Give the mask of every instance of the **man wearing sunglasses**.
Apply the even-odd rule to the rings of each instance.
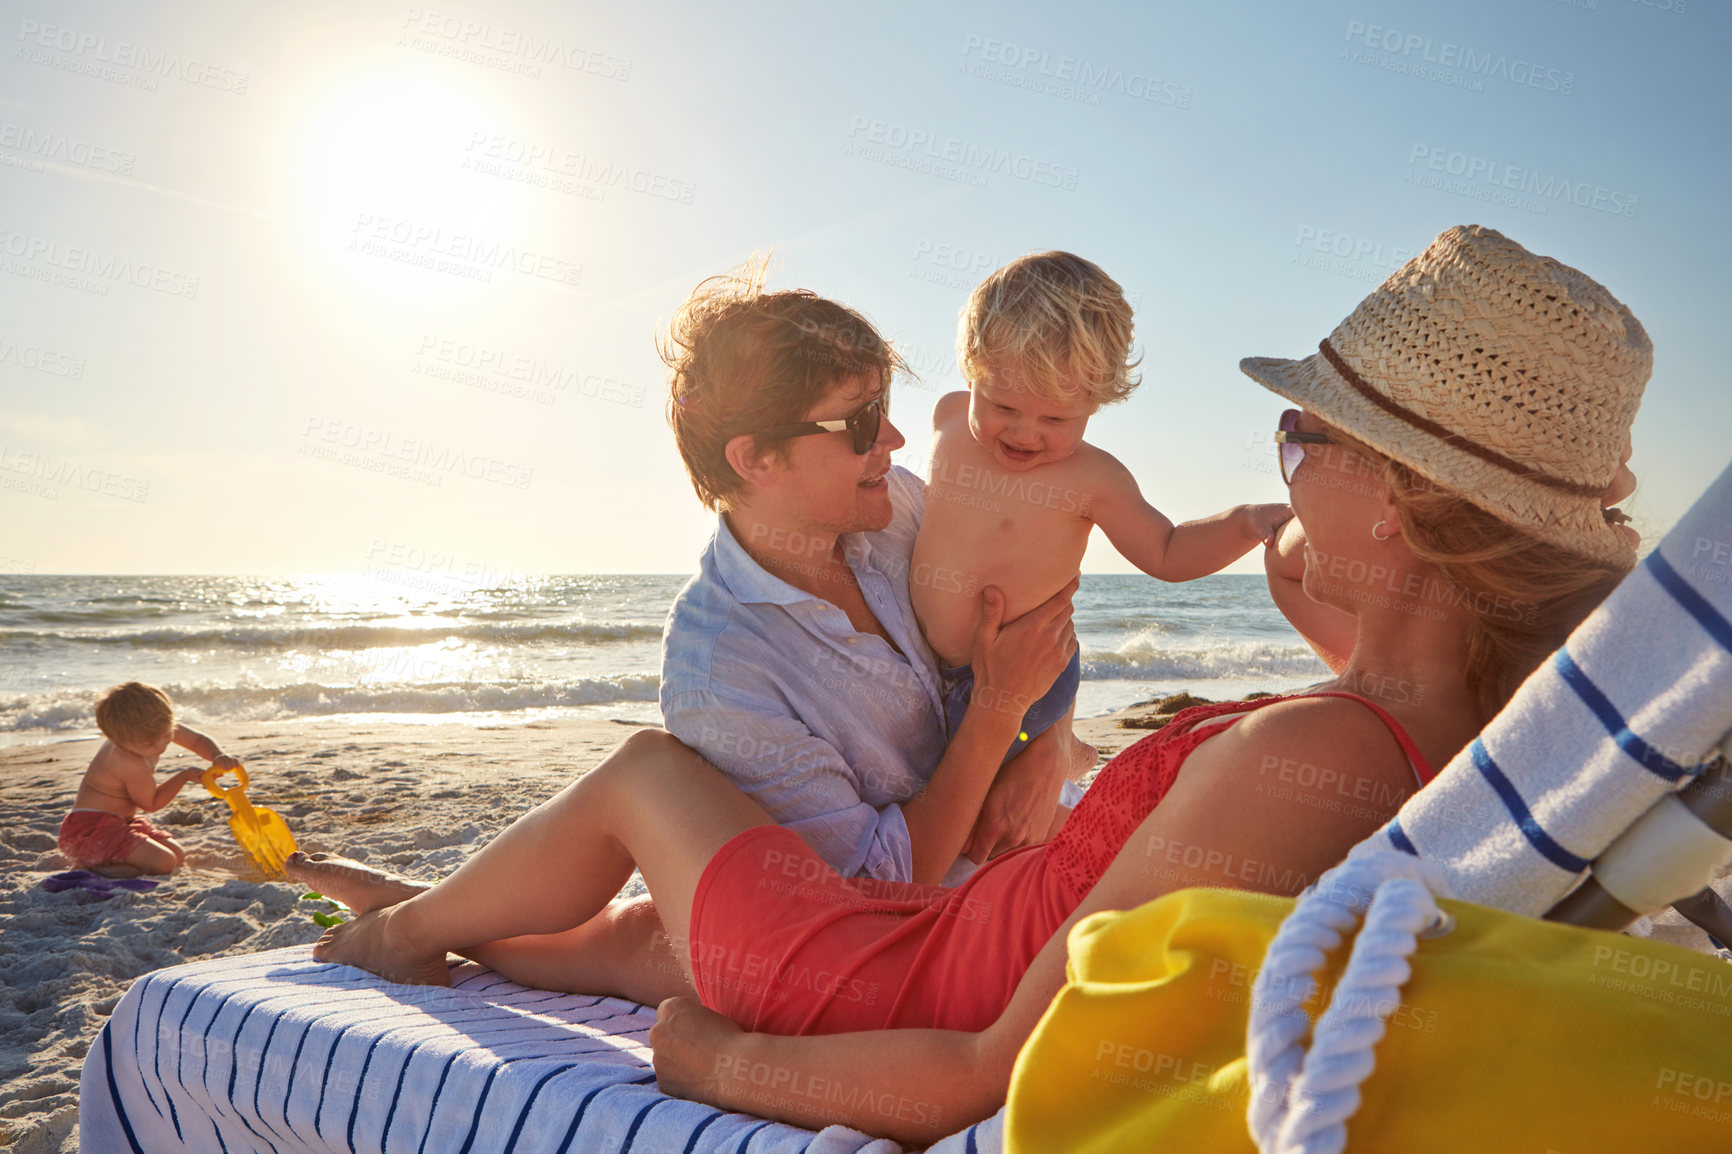
[[[888,409],[888,393],[883,393],[868,401],[845,418],[819,421],[807,421],[775,426],[764,430],[754,437],[767,439],[788,438],[835,432],[845,432],[849,434],[853,452],[860,457],[867,454],[875,444]]]
[[[670,614],[664,640],[661,701],[666,728],[713,763],[845,876],[928,882],[965,875],[964,849],[979,855],[1041,837],[1015,802],[1046,789],[1058,794],[1065,778],[1094,760],[1066,729],[1032,745],[1000,774],[998,764],[1015,735],[1021,715],[979,707],[948,733],[937,664],[915,621],[909,591],[912,546],[924,507],[924,484],[889,458],[905,441],[888,416],[889,384],[900,361],[867,320],[851,310],[806,292],[767,293],[750,273],[705,282],[674,318],[662,349],[671,370],[670,422],[696,492],[718,515],[716,534]],[[1053,682],[1076,646],[1069,616],[1072,586],[1008,625],[990,600],[976,661],[989,699],[1033,701]],[[977,825],[984,806],[995,816]]]

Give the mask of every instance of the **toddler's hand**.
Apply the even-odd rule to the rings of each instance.
[[[237,758],[224,754],[220,754],[211,760],[211,768],[226,771],[239,768],[243,765]]]
[[[1247,536],[1258,541],[1267,547],[1274,547],[1280,527],[1294,516],[1290,506],[1284,503],[1268,503],[1253,505],[1241,506],[1242,525]]]

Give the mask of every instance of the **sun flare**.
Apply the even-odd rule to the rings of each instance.
[[[506,119],[506,113],[489,94],[458,77],[444,76],[419,61],[400,62],[376,57],[342,72],[325,75],[309,95],[299,155],[294,165],[303,214],[325,228],[352,233],[361,219],[399,219],[425,228],[484,228],[501,234],[513,231],[524,209],[520,190],[504,182],[475,179],[461,168],[478,130]]]

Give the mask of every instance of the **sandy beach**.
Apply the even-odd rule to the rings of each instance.
[[[22,1154],[70,1154],[77,1149],[77,1097],[81,1065],[89,1043],[133,980],[149,971],[186,962],[309,942],[321,932],[298,886],[261,876],[239,850],[227,826],[228,807],[195,784],[155,817],[189,850],[189,864],[149,893],[49,893],[40,883],[69,865],[56,849],[56,829],[99,742],[86,740],[0,750],[0,994],[0,1148]],[[304,850],[338,851],[419,878],[446,874],[516,817],[601,761],[635,726],[623,722],[567,721],[484,728],[459,725],[352,724],[323,721],[211,728],[226,750],[244,761],[251,776],[250,798],[281,813]],[[1117,725],[1121,715],[1149,713],[1144,709],[1078,722],[1077,732],[1109,756],[1144,735]],[[173,749],[158,767],[165,774],[197,763],[190,753]]]

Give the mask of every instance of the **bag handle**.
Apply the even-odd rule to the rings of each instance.
[[[1400,1006],[1401,987],[1412,973],[1408,961],[1420,937],[1446,932],[1453,923],[1436,904],[1434,895],[1448,895],[1448,882],[1435,864],[1395,851],[1378,851],[1350,859],[1329,871],[1303,894],[1272,940],[1253,988],[1247,1039],[1251,1102],[1247,1120],[1261,1154],[1337,1154],[1345,1148],[1345,1124],[1360,1104],[1359,1086],[1375,1067],[1374,1047],[1385,1031],[1384,1020]],[[1364,914],[1364,921],[1340,980],[1314,1031],[1303,1005],[1316,989],[1316,973]]]

